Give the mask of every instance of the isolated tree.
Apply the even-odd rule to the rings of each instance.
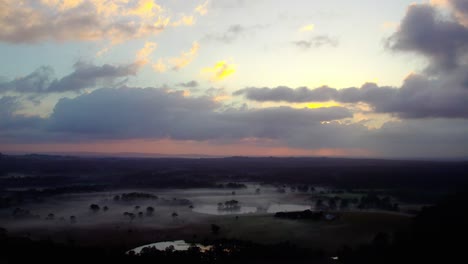
[[[154,208],[150,206],[149,205],[146,209],[146,215],[148,216],[152,216],[154,212]]]
[[[173,212],[171,216],[172,216],[173,220],[174,219],[178,217],[178,214],[175,212]]]
[[[220,226],[219,226],[215,224],[211,224],[211,232],[216,235],[217,234],[218,234],[220,230]]]
[[[76,216],[72,216],[74,215],[70,216],[70,221],[72,224],[77,222]]]
[[[52,213],[49,213],[46,218],[46,220],[53,220],[55,217],[56,216]]]
[[[91,204],[90,206],[90,210],[93,210],[91,211],[96,212],[100,210],[100,209],[99,205],[95,204]]]
[[[108,206],[104,206],[103,209],[103,211],[108,211],[109,207],[108,209]]]

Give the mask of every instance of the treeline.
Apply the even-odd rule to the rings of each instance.
[[[357,189],[361,188],[374,189],[392,188],[397,190],[402,188],[424,190],[451,190],[468,185],[468,162],[443,162],[354,159],[314,158],[244,158],[240,157],[211,159],[145,158],[84,158],[36,155],[16,156],[3,155],[0,161],[0,176],[12,173],[22,173],[26,175],[43,176],[39,181],[47,181],[49,177],[58,177],[67,175],[61,179],[54,179],[51,183],[67,181],[72,182],[77,180],[84,182],[88,181],[116,186],[135,187],[181,188],[200,187],[216,187],[216,182],[232,182],[236,183],[247,181],[307,186],[316,185],[336,186],[341,189]],[[17,187],[25,186],[25,182],[29,181],[35,184],[40,184],[34,179],[17,179],[0,177],[0,181],[0,186]],[[94,176],[87,179],[79,178],[84,174],[91,174]]]
[[[289,219],[297,220],[300,219],[306,219],[318,221],[319,220],[325,219],[325,215],[324,212],[314,212],[310,210],[303,210],[305,211],[287,212],[279,212],[274,214],[274,217],[278,218]]]

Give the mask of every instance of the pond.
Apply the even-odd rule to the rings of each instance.
[[[218,206],[219,205],[199,205],[194,207],[192,211],[197,213],[213,215],[234,215],[245,214],[254,213],[258,212],[256,207],[248,206],[239,206],[234,210],[220,210]]]
[[[160,242],[144,245],[133,249],[126,252],[127,254],[132,251],[136,254],[140,254],[143,249],[149,247],[153,247],[157,249],[158,250],[163,251],[167,249],[168,248],[172,247],[177,251],[185,251],[189,249],[192,245],[199,247],[201,250],[203,252],[208,250],[211,249],[211,246],[204,246],[200,244],[193,244],[187,243],[183,240],[178,240],[174,241],[170,241]]]

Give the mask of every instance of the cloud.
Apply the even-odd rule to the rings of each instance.
[[[334,47],[338,46],[339,43],[337,39],[324,35],[317,35],[319,36],[315,36],[308,40],[304,40],[296,41],[292,42],[294,45],[302,49],[318,48],[324,46],[329,46]]]
[[[144,47],[137,52],[136,60],[136,64],[143,66],[149,63],[150,61],[149,57],[154,51],[157,47],[157,43],[153,42],[146,42]]]
[[[178,57],[171,58],[168,60],[171,65],[172,63],[172,69],[177,71],[187,66],[194,60],[198,53],[200,46],[197,42],[193,42],[191,49],[187,52],[182,52],[182,54]]]
[[[322,122],[351,117],[349,110],[339,107],[316,109],[295,109],[287,107],[260,109],[230,109],[222,111],[218,111],[221,105],[210,97],[193,97],[187,96],[181,91],[151,88],[144,89],[136,88],[121,88],[117,89],[99,89],[89,94],[85,94],[73,99],[63,99],[58,102],[49,120],[49,131],[96,138],[117,138],[121,139],[140,138],[167,138],[183,140],[212,140],[226,138],[237,139],[247,137],[276,138],[287,135],[288,131],[298,129]]]
[[[152,64],[152,67],[155,72],[162,73],[167,71],[167,66],[163,59],[159,59],[156,63]]]
[[[468,155],[468,121],[461,119],[431,119],[407,120],[386,123],[382,128],[370,130],[361,124],[345,122],[353,114],[345,107],[334,107],[314,109],[297,109],[289,107],[251,108],[244,107],[223,109],[220,103],[207,96],[198,97],[186,96],[183,92],[159,88],[123,88],[101,89],[69,99],[61,99],[56,105],[53,112],[48,118],[42,119],[35,117],[30,118],[16,114],[16,98],[4,97],[0,99],[0,143],[30,142],[53,143],[80,143],[103,142],[109,140],[158,139],[183,140],[210,142],[215,145],[221,142],[233,142],[240,145],[246,139],[271,140],[275,146],[285,146],[303,149],[341,148],[339,149],[365,149],[377,156],[392,157],[439,157],[443,156],[460,157]]]
[[[252,33],[256,30],[262,29],[266,27],[265,25],[261,25],[245,26],[239,24],[235,24],[228,27],[225,32],[221,33],[213,34],[207,34],[204,39],[217,41],[227,43],[231,43],[238,39],[240,36],[245,35],[245,34],[250,32]]]
[[[47,66],[42,66],[37,69],[33,72],[26,76],[17,78],[13,80],[5,82],[0,82],[0,93],[8,92],[11,91],[19,93],[38,93],[49,92],[49,88],[53,77],[54,71],[51,67]]]
[[[219,61],[212,67],[204,68],[201,73],[209,74],[212,81],[220,81],[230,76],[236,72],[236,69],[234,65],[230,64],[229,64],[225,61]]]
[[[109,52],[111,48],[109,47],[105,47],[101,49],[96,53],[96,57],[101,57],[105,54]]]
[[[301,32],[307,32],[314,31],[315,27],[315,25],[313,24],[310,24],[302,26],[299,30]]]
[[[201,15],[202,16],[206,15],[208,13],[208,9],[207,7],[209,3],[209,1],[205,1],[205,2],[199,5],[195,8],[195,12]]]
[[[108,40],[115,43],[131,39],[141,38],[160,33],[169,25],[170,15],[152,0],[124,1],[89,0],[62,1],[50,0],[36,1],[28,0],[22,1],[20,5],[17,0],[3,0],[0,16],[0,41],[12,43],[31,43],[47,41],[89,41]],[[23,19],[27,18],[28,24]]]
[[[391,30],[393,31],[397,29],[399,25],[399,24],[395,22],[388,21],[386,22],[385,22],[381,24],[381,28],[384,30]]]
[[[399,29],[388,40],[387,45],[391,50],[412,52],[423,55],[431,61],[428,70],[432,71],[449,70],[457,68],[464,59],[468,50],[468,28],[463,25],[459,20],[447,19],[442,18],[435,7],[427,4],[414,4],[409,7],[405,16],[401,23]]]
[[[448,8],[452,8],[452,10],[455,16],[464,26],[468,26],[468,3],[464,0],[431,0],[430,3],[432,5],[438,7]]]
[[[341,89],[337,89],[328,87],[321,87],[314,89],[310,89],[306,87],[302,87],[294,89],[288,87],[262,88],[251,87],[235,91],[234,95],[240,96],[242,95],[251,100],[262,102],[287,102],[291,103],[310,102],[318,102],[335,101],[345,103],[358,103],[360,102],[369,104],[374,112],[381,113],[389,113],[397,115],[402,118],[427,118],[434,117],[457,118],[468,118],[468,80],[468,68],[463,68],[442,78],[436,79],[430,78],[423,75],[411,74],[405,81],[401,88],[381,86],[370,83],[366,84],[359,88],[354,87]]]
[[[0,83],[0,93],[10,92],[19,93],[59,93],[71,91],[74,92],[80,91],[86,88],[95,88],[99,85],[113,85],[118,80],[136,74],[141,65],[137,63],[116,66],[107,64],[100,66],[82,62],[75,63],[73,72],[59,79],[53,78],[54,72],[52,68],[47,66],[42,66],[29,75],[5,82]]]
[[[93,88],[99,85],[113,84],[114,81],[120,78],[129,76],[136,75],[140,65],[136,64],[131,64],[119,66],[115,66],[107,64],[101,66],[97,66],[87,63],[79,62],[74,65],[74,72],[58,80],[54,80],[48,88],[48,92],[55,92],[78,91],[87,88]]]
[[[185,83],[180,83],[176,85],[179,86],[187,88],[193,88],[198,87],[199,83],[197,81],[193,80]]]
[[[195,23],[195,19],[194,16],[181,15],[183,16],[178,20],[174,22],[171,23],[171,25],[176,27],[181,26],[191,26]]]
[[[15,113],[22,108],[20,98],[15,96],[5,96],[0,98],[0,135],[6,133],[20,133],[21,131],[41,128],[43,121],[40,117],[33,116],[31,117]]]

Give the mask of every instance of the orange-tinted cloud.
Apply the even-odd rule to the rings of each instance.
[[[210,79],[214,81],[220,81],[230,76],[236,72],[236,69],[234,65],[230,64],[229,64],[225,61],[218,61],[213,67],[209,67],[202,69],[202,73],[210,75]]]
[[[192,46],[190,50],[186,52],[182,52],[182,54],[178,57],[170,58],[168,63],[172,64],[174,70],[178,70],[183,68],[189,65],[194,59],[197,56],[200,46],[197,42],[193,42]]]
[[[157,43],[153,42],[146,42],[144,47],[137,52],[136,59],[136,64],[142,66],[148,64],[150,61],[149,57],[157,47]]]
[[[117,43],[131,39],[141,38],[160,33],[169,25],[171,15],[153,0],[140,0],[136,1],[120,0],[115,1],[101,0],[42,0],[38,2],[33,1],[2,0],[2,6],[0,12],[0,41],[16,43],[30,43],[50,40],[59,41],[93,41],[106,40]]]

